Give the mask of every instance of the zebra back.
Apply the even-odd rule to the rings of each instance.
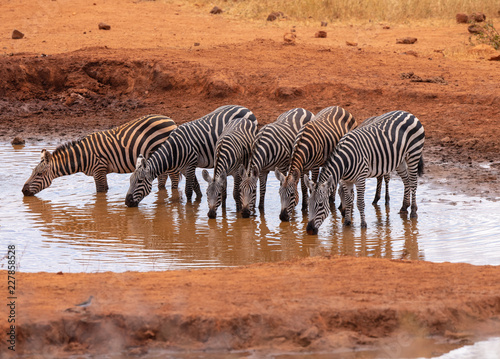
[[[357,127],[357,124],[352,114],[340,107],[336,106],[332,106],[321,110],[311,121],[304,125],[297,135],[295,142],[288,172],[288,176],[297,168],[299,172],[308,171],[317,167],[322,166],[341,138],[349,131]]]
[[[214,172],[214,178],[219,177],[223,171],[227,175],[232,175],[243,165],[246,169],[250,159],[251,151],[257,132],[257,121],[255,117],[253,118],[242,118],[236,119],[226,126],[223,132],[217,141],[215,157]]]
[[[418,165],[425,140],[425,131],[420,121],[412,114],[405,111],[393,111],[371,119],[371,123],[353,130],[343,137],[321,171],[319,179],[320,183],[326,181],[331,176],[338,180],[345,178],[352,181],[363,171],[367,171],[366,177],[376,177],[394,171],[410,154],[415,157],[416,163],[409,162],[407,166]]]
[[[157,151],[153,153],[148,161],[154,178],[164,172],[179,171],[183,171],[192,160],[196,160],[196,167],[207,168],[214,168],[215,150],[217,141],[221,135],[228,123],[236,119],[246,118],[257,122],[255,115],[248,109],[242,106],[228,105],[218,108],[214,111],[196,120],[188,122],[179,126]]]
[[[279,168],[288,167],[292,151],[295,138],[304,125],[310,121],[314,116],[312,113],[302,108],[295,108],[283,113],[272,123],[263,126],[258,133],[252,148],[252,156],[250,165],[250,169],[255,168],[260,172],[264,171],[268,172],[273,170],[277,167]]]

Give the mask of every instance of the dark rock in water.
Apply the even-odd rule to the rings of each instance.
[[[103,22],[100,22],[98,26],[99,30],[110,30],[111,27],[109,27],[111,26]]]
[[[22,39],[24,36],[25,35],[21,32],[15,29],[14,28],[12,35],[12,39]]]
[[[11,143],[13,146],[18,145],[23,145],[25,144],[25,140],[23,138],[19,137],[16,136],[11,142]]]

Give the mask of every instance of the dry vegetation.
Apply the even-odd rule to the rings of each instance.
[[[487,18],[496,17],[500,10],[500,6],[497,0],[363,0],[311,0],[299,1],[277,0],[233,0],[216,2],[209,0],[189,0],[195,4],[208,7],[218,6],[231,15],[240,16],[253,19],[265,19],[270,12],[277,11],[283,12],[287,17],[297,20],[333,21],[338,20],[366,20],[400,22],[411,20],[430,19],[454,19],[457,12],[471,13],[479,11],[485,13]]]

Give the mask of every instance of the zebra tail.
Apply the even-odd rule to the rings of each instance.
[[[420,156],[422,157],[420,157],[417,169],[418,176],[422,176],[424,173],[424,164],[423,155]]]

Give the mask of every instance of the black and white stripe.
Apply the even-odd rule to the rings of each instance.
[[[292,156],[286,177],[278,168],[275,172],[277,178],[280,182],[280,190],[281,208],[280,219],[283,221],[288,221],[298,201],[298,192],[297,188],[299,180],[306,173],[312,170],[315,178],[314,172],[317,172],[327,159],[329,155],[333,150],[342,136],[357,126],[355,119],[349,112],[342,108],[337,106],[332,106],[322,110],[309,122],[300,130],[295,140]],[[307,210],[307,191],[303,182],[302,184],[303,196],[302,210]]]
[[[357,204],[360,215],[362,227],[366,227],[364,208],[365,179],[371,177],[378,177],[396,170],[403,180],[404,186],[404,199],[400,213],[406,213],[411,201],[411,212],[410,217],[417,218],[416,192],[417,186],[417,176],[423,173],[423,162],[422,153],[425,140],[425,134],[423,126],[415,116],[405,111],[393,111],[380,116],[373,123],[350,132],[344,136],[322,169],[317,183],[312,182],[304,175],[304,180],[311,192],[309,203],[309,220],[306,231],[310,234],[316,234],[320,226],[329,213],[328,198],[341,179],[345,196],[346,208],[344,225],[350,225],[353,202],[353,195],[352,186],[356,184],[357,198]]]
[[[252,145],[255,140],[257,132],[257,121],[254,116],[253,118],[241,118],[233,121],[227,125],[217,142],[216,148],[214,172],[213,179],[209,174],[207,170],[202,170],[203,178],[208,182],[207,193],[207,200],[209,209],[208,218],[216,218],[216,212],[221,203],[224,209],[227,195],[226,189],[227,187],[227,176],[232,175],[234,178],[233,196],[236,202],[237,210],[241,208],[239,192],[240,184],[240,167],[247,167],[251,156]]]
[[[134,171],[137,159],[140,154],[147,156],[162,144],[177,127],[173,120],[168,117],[160,115],[147,115],[112,129],[91,134],[76,141],[66,143],[56,148],[53,153],[43,149],[41,155],[41,161],[35,168],[22,189],[25,196],[31,196],[50,186],[54,178],[81,172],[94,177],[97,192],[106,192],[108,188],[106,173],[129,173]],[[172,187],[176,187],[178,182],[178,173],[171,175]],[[164,187],[167,175],[163,175],[158,187]]]
[[[254,114],[245,107],[232,105],[219,107],[214,111],[196,120],[180,125],[169,137],[158,150],[151,154],[150,159],[140,158],[137,162],[136,169],[130,179],[130,185],[125,202],[128,207],[137,206],[140,201],[151,192],[153,180],[161,173],[175,171],[185,174],[186,180],[185,194],[190,201],[194,190],[198,198],[203,197],[195,173],[196,167],[207,168],[214,168],[215,149],[217,141],[227,124],[236,119],[245,118],[256,120]]]
[[[284,173],[289,167],[295,139],[300,129],[314,117],[312,113],[302,108],[296,108],[283,113],[273,122],[262,127],[258,133],[253,145],[251,158],[249,167],[241,170],[240,199],[241,197],[242,217],[247,218],[254,209],[256,201],[256,196],[257,180],[259,180],[260,186],[260,190],[259,209],[263,209],[265,196],[268,173],[277,168]]]

